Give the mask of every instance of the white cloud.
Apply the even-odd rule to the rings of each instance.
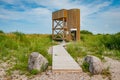
[[[6,3],[20,5],[20,8],[22,8],[26,11],[18,12],[20,11],[12,11],[1,8],[0,9],[0,19],[15,20],[22,20],[27,21],[33,23],[35,23],[39,25],[40,24],[47,24],[45,23],[49,24],[49,27],[51,27],[51,17],[52,11],[50,10],[57,9],[61,9],[65,8],[63,9],[79,8],[81,12],[81,23],[82,29],[88,29],[92,31],[93,29],[95,33],[96,32],[98,31],[94,29],[96,29],[101,26],[103,27],[101,28],[104,28],[106,24],[108,29],[109,27],[108,25],[112,26],[113,24],[118,25],[120,20],[120,9],[118,8],[109,9],[105,11],[101,12],[98,12],[105,7],[108,7],[112,2],[112,0],[110,1],[103,1],[103,2],[100,0],[94,0],[92,3],[88,4],[82,4],[83,0],[77,0],[73,1],[67,0],[25,0],[29,3],[34,3],[32,2],[37,3],[35,4],[42,6],[40,5],[47,7],[45,8],[40,7],[36,8],[29,8],[24,6],[22,2],[19,1],[21,0],[1,0],[6,2],[8,2]],[[97,14],[93,15],[93,14],[97,12]],[[92,16],[95,18],[90,18]],[[99,29],[98,30],[99,32]]]
[[[0,11],[1,15],[0,13],[0,19],[14,20],[25,20],[33,22],[37,20],[44,19],[43,17],[45,17],[46,20],[51,13],[51,11],[45,8],[34,8],[36,9],[27,10],[23,12],[14,11],[10,11],[5,9],[1,9],[1,13]],[[34,19],[36,20],[33,20]]]
[[[83,18],[98,11],[102,8],[106,6],[110,5],[111,2],[104,2],[101,4],[95,4],[93,1],[93,4],[87,5],[77,4],[82,2],[78,0],[77,0],[74,2],[72,2],[68,0],[31,0],[27,2],[32,2],[30,3],[35,2],[36,2],[36,4],[45,6],[48,8],[46,9],[47,8],[38,8],[34,9],[30,10],[32,9],[28,10],[30,9],[24,9],[27,11],[23,12],[18,12],[18,14],[21,13],[19,14],[23,14],[27,13],[28,15],[28,13],[32,15],[33,13],[33,15],[36,14],[34,15],[41,14],[43,13],[43,15],[49,15],[46,13],[50,13],[50,11],[48,9],[61,9],[66,8],[64,9],[79,8],[81,10],[81,14],[82,18]],[[14,2],[17,0],[11,0],[7,2],[12,3],[16,4]],[[7,13],[10,13],[8,15],[13,12],[14,15],[14,13],[17,14],[17,12],[11,11],[12,12],[7,11]],[[24,7],[22,8],[26,8],[22,5],[20,5]],[[17,4],[19,3],[17,2],[16,2]]]
[[[117,8],[110,8],[107,10],[103,12],[99,12],[98,14],[92,15],[92,18],[91,16],[84,19],[84,23],[83,26],[87,26],[84,24],[86,24],[90,27],[85,27],[82,29],[87,29],[91,31],[95,31],[94,30],[98,33],[112,33],[119,32],[120,30],[120,26],[119,28],[120,24],[120,8],[119,7]]]
[[[102,18],[109,19],[107,18],[115,20],[117,19],[120,19],[120,8],[113,8],[107,11],[102,13],[101,16]]]

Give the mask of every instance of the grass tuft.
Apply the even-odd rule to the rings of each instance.
[[[85,72],[89,72],[89,62],[88,64],[85,60],[81,66],[83,71]]]
[[[105,68],[107,69],[103,69],[101,74],[105,77],[107,76],[109,79],[110,80],[111,80],[111,74],[109,70],[109,67]]]
[[[34,75],[35,75],[39,73],[39,71],[35,69],[34,69],[29,72]]]

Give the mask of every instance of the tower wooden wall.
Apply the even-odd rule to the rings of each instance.
[[[55,40],[65,40],[69,41],[73,39],[72,38],[71,30],[75,29],[76,34],[75,38],[77,38],[74,40],[79,41],[80,39],[80,10],[78,9],[71,9],[69,10],[63,9],[52,13],[52,38]]]
[[[76,39],[77,41],[80,40],[80,10],[78,9],[71,9],[67,11],[67,27],[69,28],[69,32],[70,36],[69,34],[69,38],[71,41],[71,29],[76,29]]]

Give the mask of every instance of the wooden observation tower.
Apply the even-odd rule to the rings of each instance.
[[[71,10],[61,9],[63,10],[56,11],[52,13],[52,38],[55,40],[59,40],[72,41],[70,40],[79,41],[80,39],[80,10],[78,9],[69,9]]]

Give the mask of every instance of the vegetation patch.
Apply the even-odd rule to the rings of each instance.
[[[113,35],[103,35],[102,39],[101,40],[101,41],[105,46],[106,47],[111,50],[119,50],[120,48],[120,34],[115,34]]]
[[[0,32],[0,33],[4,33],[1,29]]]
[[[93,33],[89,31],[85,30],[81,30],[80,33],[83,34],[88,34],[92,35]]]
[[[101,74],[105,77],[107,77],[111,80],[111,74],[109,70],[109,68],[108,66],[105,70],[104,68]]]
[[[4,61],[8,60],[12,58],[14,58],[16,59],[12,61],[16,63],[13,68],[14,69],[10,69],[13,70],[11,71],[18,70],[25,72],[25,73],[28,72],[28,58],[30,54],[30,53],[34,52],[38,52],[44,56],[49,62],[49,66],[53,65],[52,64],[52,56],[50,54],[49,55],[47,51],[49,47],[54,45],[58,43],[54,42],[52,42],[52,40],[51,35],[45,34],[26,34],[19,32],[14,32],[10,33],[4,33],[0,34],[0,59],[4,60]],[[34,74],[34,71],[33,72]]]
[[[85,72],[89,72],[89,62],[88,64],[85,60],[81,66],[83,71]]]
[[[104,56],[108,56],[113,58],[118,59],[120,60],[120,35],[119,33],[113,34],[99,34],[93,35],[91,32],[87,31],[83,31],[85,30],[81,31],[81,41],[79,42],[71,42],[71,43],[67,45],[67,50],[70,54],[75,60],[79,57],[83,58],[84,57],[87,55],[93,55],[100,58],[102,60],[104,60]]]
[[[34,75],[35,75],[39,73],[39,71],[35,69],[34,69],[29,72]]]

